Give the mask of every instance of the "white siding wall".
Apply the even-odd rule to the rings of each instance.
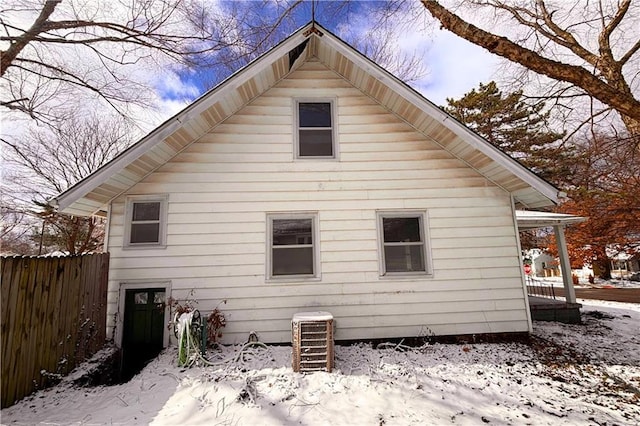
[[[290,340],[290,318],[297,311],[327,310],[336,318],[336,339],[416,336],[429,331],[444,334],[527,331],[528,325],[510,196],[428,140],[316,61],[308,63],[133,188],[128,194],[169,194],[167,247],[163,249],[122,250],[124,195],[112,204],[109,243],[111,258],[109,310],[111,320],[118,309],[118,290],[121,282],[171,282],[173,298],[186,298],[192,290],[202,312],[207,312],[225,298],[227,303],[220,306],[227,318],[224,342],[245,341],[250,330],[256,330],[264,342],[286,342]],[[266,212],[291,212],[316,210],[319,214],[321,261],[320,281],[275,283],[265,281],[266,242]],[[434,274],[433,278],[395,279],[379,278],[376,210],[427,209]],[[336,97],[338,111],[339,161],[293,161],[293,97]]]

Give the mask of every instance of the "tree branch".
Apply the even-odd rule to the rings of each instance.
[[[544,21],[551,30],[565,41],[564,46],[568,48],[578,56],[594,66],[597,66],[599,58],[579,44],[573,35],[569,32],[559,27],[553,20],[552,13],[549,13],[543,0],[537,0],[537,4],[542,12],[542,17]]]
[[[624,116],[640,121],[640,101],[636,100],[631,94],[618,90],[608,83],[601,80],[584,68],[548,59],[531,50],[516,44],[505,37],[501,37],[483,30],[465,21],[442,6],[434,0],[421,0],[425,8],[441,23],[444,28],[465,39],[513,62],[520,64],[533,71],[555,79],[574,84],[584,90],[598,100],[612,107]]]
[[[621,67],[627,63],[632,56],[640,50],[640,38],[627,52],[618,62],[619,63]]]
[[[0,77],[4,76],[6,71],[13,61],[24,48],[42,31],[42,27],[54,11],[56,7],[62,0],[46,0],[44,5],[39,15],[34,22],[30,29],[20,36],[17,40],[12,43],[6,51],[1,52],[0,65]]]

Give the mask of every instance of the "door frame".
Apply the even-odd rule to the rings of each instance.
[[[126,290],[139,290],[151,288],[164,288],[167,305],[164,314],[164,324],[168,325],[171,320],[168,302],[171,290],[171,281],[139,281],[121,282],[119,286],[118,308],[116,317],[115,342],[116,346],[121,347],[124,334],[124,325],[126,298]],[[169,344],[169,334],[168,329],[165,325],[163,335],[163,348],[166,348]]]

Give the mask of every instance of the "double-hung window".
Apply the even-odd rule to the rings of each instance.
[[[381,275],[408,274],[427,274],[431,273],[429,249],[426,226],[426,212],[378,212],[378,224],[380,232]]]
[[[167,198],[163,196],[140,196],[127,198],[125,213],[126,214],[125,229],[125,247],[151,247],[164,246],[166,237],[166,226]]]
[[[306,214],[280,214],[268,215],[268,269],[267,274],[269,278],[280,278],[295,277],[314,278],[319,276],[317,226],[317,214],[313,213]]]
[[[335,122],[333,110],[334,106],[333,102],[329,100],[315,101],[307,101],[297,100],[296,105],[297,131],[296,152],[297,158],[336,158],[335,130]]]

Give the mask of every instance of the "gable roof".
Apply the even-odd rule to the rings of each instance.
[[[76,215],[89,215],[98,213],[112,200],[132,187],[198,139],[209,132],[299,67],[307,58],[314,57],[425,136],[497,185],[513,195],[518,208],[539,208],[556,204],[560,195],[557,189],[462,124],[394,76],[358,52],[342,40],[314,22],[310,22],[273,48],[219,84],[98,170],[50,201],[61,212]]]

